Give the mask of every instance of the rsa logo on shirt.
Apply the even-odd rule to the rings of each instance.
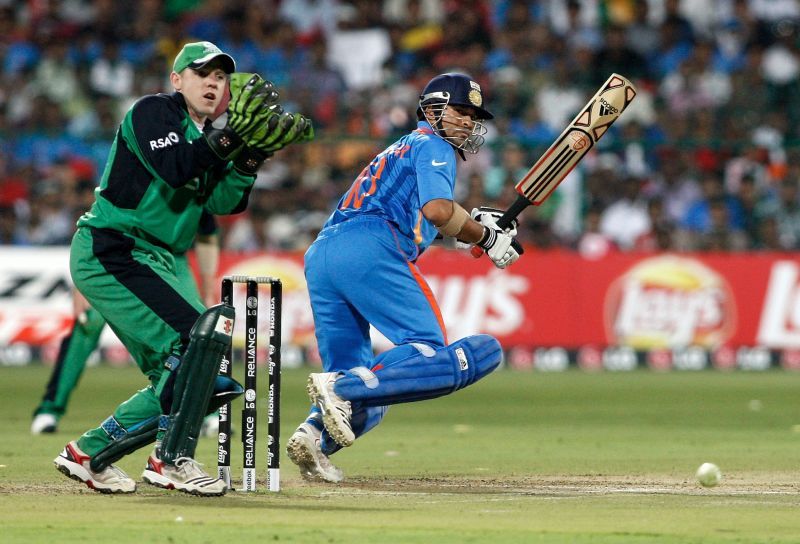
[[[149,141],[150,146],[152,150],[162,149],[173,145],[179,142],[179,136],[174,132],[169,132],[167,136],[163,138],[159,138]]]

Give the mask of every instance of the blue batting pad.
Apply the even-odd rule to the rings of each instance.
[[[477,381],[494,370],[502,360],[502,351],[497,339],[483,334],[464,338],[438,350],[426,345],[403,345],[388,351],[377,358],[372,369],[356,367],[345,372],[336,382],[334,390],[342,398],[366,407],[388,405],[423,400],[443,396],[465,387]]]

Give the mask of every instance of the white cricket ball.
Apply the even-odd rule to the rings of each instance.
[[[706,462],[699,467],[696,473],[696,477],[699,483],[704,487],[714,487],[720,483],[722,476],[721,472],[718,466],[712,463]]]

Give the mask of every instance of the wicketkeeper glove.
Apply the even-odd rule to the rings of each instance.
[[[276,111],[279,95],[273,84],[257,74],[234,73],[231,77],[230,85],[231,97],[227,111],[218,117],[213,123],[207,124],[203,135],[214,153],[222,159],[229,160],[246,145],[254,148],[257,141],[253,135],[272,118],[278,115]]]
[[[310,119],[298,113],[284,112],[278,104],[272,108],[274,115],[254,133],[252,147],[266,153],[274,153],[293,143],[308,141],[314,139],[314,130]]]
[[[270,152],[266,153],[245,145],[236,157],[233,162],[234,169],[243,174],[249,176],[255,176],[263,163],[274,154]]]
[[[482,238],[475,244],[484,249],[488,257],[492,260],[496,267],[502,269],[514,263],[519,258],[520,254],[516,248],[521,248],[512,234],[501,229],[497,226],[495,217],[489,213],[482,213],[477,221],[484,226],[484,233]],[[512,225],[513,231],[516,235],[516,225]]]

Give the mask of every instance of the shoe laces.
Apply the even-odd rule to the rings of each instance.
[[[202,468],[203,465],[190,457],[179,457],[175,459],[174,466],[179,470],[188,475],[193,474],[197,476],[208,476]]]
[[[122,479],[130,479],[127,475],[123,470],[116,466],[112,464],[107,467],[96,476],[105,480],[110,478],[115,477]]]

